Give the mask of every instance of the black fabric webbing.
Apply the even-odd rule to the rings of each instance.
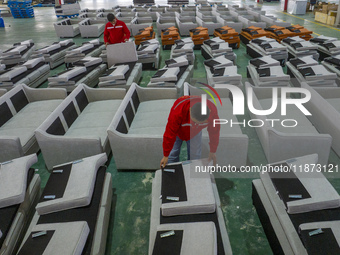
[[[284,42],[290,45],[290,44],[295,42],[295,40],[288,38],[286,38],[282,40]]]
[[[269,77],[270,75],[270,68],[258,68],[260,69],[256,69],[258,74],[259,74],[259,77]]]
[[[324,61],[337,66],[340,66],[340,59],[332,57],[327,57],[329,58],[324,58]]]
[[[297,68],[299,66],[297,65],[304,64],[306,63],[298,58],[294,59],[292,59],[289,61],[293,66]]]
[[[151,78],[157,78],[162,76],[167,70],[167,69],[163,70],[160,70],[155,73],[157,74],[153,74],[155,75]]]
[[[43,191],[39,201],[40,202],[48,201],[43,196],[54,195],[57,197],[55,197],[56,199],[61,198],[63,197],[69,178],[73,164],[72,163],[57,168],[53,168],[53,170],[48,180],[45,188]],[[63,172],[61,173],[54,173],[53,171],[55,170],[63,170]]]
[[[308,255],[333,254],[340,254],[340,248],[338,243],[331,229],[329,228],[322,228],[323,233],[311,236],[309,236],[309,232],[313,231],[312,229],[310,230],[305,230],[301,231],[300,235],[304,245],[307,251]]]
[[[205,65],[211,68],[212,68],[216,65],[219,65],[220,63],[212,59],[208,59],[210,60],[205,60],[204,63]]]
[[[22,109],[28,104],[29,104],[28,100],[25,94],[23,89],[20,90],[10,98],[11,101],[16,111],[17,112],[18,112]]]
[[[162,185],[161,189],[162,199],[162,203],[178,203],[175,201],[166,199],[167,196],[175,197],[179,197],[179,201],[187,201],[187,197],[186,186],[183,170],[182,163],[174,165],[168,166],[166,166],[165,169],[175,169],[175,173],[169,172],[162,170]]]
[[[310,67],[305,68],[299,69],[299,71],[304,77],[309,76],[315,76],[315,74],[312,68]]]
[[[161,239],[160,235],[169,231],[158,231],[157,233],[155,242],[152,255],[180,255],[182,244],[183,234],[183,230],[175,230],[175,235],[170,236],[162,238]]]
[[[214,69],[213,76],[213,77],[224,76],[225,68],[217,68],[219,69]]]
[[[20,204],[16,204],[18,205],[13,205],[8,207],[2,208],[0,210],[0,228],[3,235],[0,239],[0,247],[2,246],[5,239],[11,226],[16,214]],[[27,187],[28,187],[34,176],[35,171],[33,170],[35,169],[30,168],[28,172],[27,181]]]
[[[177,62],[173,59],[168,59],[170,60],[165,60],[165,64],[168,66],[172,64],[176,64]]]
[[[91,250],[94,233],[101,199],[103,186],[105,178],[106,167],[100,167],[98,170],[95,185],[93,194],[91,202],[88,206],[77,208],[67,210],[63,211],[40,216],[37,224],[58,223],[65,222],[82,221],[86,221],[90,229],[90,232],[82,254],[83,255],[87,255],[91,253]]]
[[[250,62],[250,64],[254,65],[256,67],[260,67],[261,65],[268,64],[264,61],[259,59],[251,59]]]
[[[340,220],[340,208],[337,208],[333,209],[320,210],[316,211],[297,214],[288,214],[296,230],[297,232],[299,227],[299,226],[304,223],[316,222],[323,221],[333,221]]]
[[[294,43],[290,45],[295,49],[297,49],[303,47],[301,43]]]
[[[0,105],[0,117],[1,115],[0,122],[0,128],[3,125],[9,120],[13,117],[13,115],[7,103],[5,101],[4,103]]]
[[[323,43],[322,46],[323,46],[329,50],[329,49],[336,48],[336,46],[331,42],[327,43]]]
[[[302,199],[310,198],[311,196],[302,184],[293,171],[286,172],[280,171],[275,172],[269,171],[271,172],[268,172],[272,182],[275,188],[278,192],[278,194],[286,206],[287,208],[287,202],[293,201],[297,200],[293,198],[289,198],[289,195],[302,195]],[[283,164],[272,165],[272,167],[276,167],[280,168],[281,166],[285,168],[289,169],[289,165],[287,163],[283,163]]]
[[[43,254],[49,243],[55,232],[56,231],[53,230],[49,231],[45,231],[48,233],[45,235],[34,238],[32,238],[32,234],[38,233],[40,232],[32,232],[30,236],[29,236],[21,250],[19,251],[18,255],[39,255]]]

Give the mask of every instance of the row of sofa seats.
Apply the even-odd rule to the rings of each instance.
[[[56,165],[105,152],[108,154],[112,151],[118,169],[157,169],[162,152],[162,139],[170,109],[178,94],[176,88],[143,88],[133,83],[128,92],[124,89],[101,88],[97,89],[90,88],[85,85],[78,85],[67,98],[65,89],[31,89],[22,84],[16,87],[1,97],[1,125],[0,130],[2,151],[5,151],[0,156],[1,162],[36,152],[41,149],[47,168],[51,169]],[[248,139],[237,126],[230,129],[222,128],[220,148],[217,152],[221,164],[228,162],[240,166],[246,162]],[[232,118],[231,107],[220,107],[221,116]],[[203,152],[208,153],[208,136],[206,132],[203,136],[205,146]],[[222,90],[225,95],[226,104],[231,104],[226,91]],[[232,146],[234,150],[227,150],[227,146]]]
[[[57,36],[61,38],[65,38],[74,37],[80,34],[81,34],[81,36],[85,38],[92,37],[99,37],[104,31],[105,25],[104,21],[95,20],[95,19],[86,18],[81,20],[75,19],[70,19],[68,18],[54,23],[54,26]]]

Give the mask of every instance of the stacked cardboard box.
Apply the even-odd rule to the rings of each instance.
[[[282,39],[289,38],[287,37],[292,37],[296,35],[297,34],[284,27],[274,25],[270,27],[263,29],[268,32],[269,32],[269,37],[274,39],[278,42],[280,43]]]
[[[319,21],[318,22],[330,25],[334,25],[336,19],[338,7],[338,5],[334,4],[321,4],[323,5],[318,5],[314,7],[315,21]]]
[[[298,36],[303,39],[307,41],[308,41],[312,38],[313,31],[311,31],[298,24],[296,25],[294,25],[286,28],[288,29],[292,32],[295,33],[295,36]]]
[[[270,37],[270,33],[267,31],[266,31],[259,27],[251,26],[250,27],[242,29],[242,31],[240,35],[240,38],[243,43],[248,44],[249,42],[250,41],[257,38],[265,36],[266,37]]]
[[[240,44],[240,40],[239,35],[235,30],[230,27],[226,26],[223,26],[223,27],[215,29],[214,34],[215,37],[219,37],[220,38],[226,42],[228,42],[229,46],[235,49],[235,48],[239,48]]]
[[[194,45],[202,45],[204,41],[210,38],[208,33],[208,29],[203,27],[198,27],[194,29],[192,29],[189,31],[193,42],[194,42]]]
[[[137,45],[140,45],[141,42],[153,39],[155,38],[155,33],[152,26],[139,30],[139,32],[134,36],[135,40],[135,44]]]
[[[179,40],[180,38],[180,36],[177,28],[173,26],[166,29],[163,29],[161,33],[161,41],[163,46],[168,45],[174,45],[176,40]]]

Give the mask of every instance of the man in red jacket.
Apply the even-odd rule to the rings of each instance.
[[[108,22],[105,27],[104,34],[104,42],[106,46],[109,44],[113,44],[125,42],[129,40],[130,36],[130,32],[125,23],[124,22],[117,19],[114,14],[110,13],[107,16]]]
[[[219,119],[216,106],[211,101],[207,100],[207,107],[206,112],[208,113],[202,116],[201,109],[201,97],[183,96],[176,100],[170,112],[165,132],[163,136],[163,157],[160,163],[160,167],[164,167],[168,163],[179,162],[180,149],[183,141],[186,141],[187,147],[188,160],[201,158],[202,129],[207,128],[209,136],[209,142],[210,148],[209,159],[212,160],[215,166],[216,162],[216,155],[215,155],[219,142],[220,125],[213,126],[213,119]]]

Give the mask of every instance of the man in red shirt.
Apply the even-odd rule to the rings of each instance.
[[[107,16],[108,22],[105,27],[104,34],[104,42],[106,46],[109,44],[113,44],[125,42],[129,40],[130,36],[130,32],[125,23],[124,22],[117,19],[114,14],[110,13]]]
[[[201,109],[202,106],[201,101],[201,97],[197,96],[183,96],[176,100],[170,112],[165,132],[163,136],[163,157],[160,163],[160,167],[164,167],[168,163],[179,162],[180,149],[183,141],[186,141],[187,147],[188,160],[201,158],[202,129],[207,128],[209,136],[209,142],[210,148],[209,159],[214,161],[213,162],[216,166],[216,156],[215,154],[219,143],[220,125],[213,126],[213,119],[219,119],[216,106],[211,101],[207,100],[207,105],[206,114],[202,116]]]

